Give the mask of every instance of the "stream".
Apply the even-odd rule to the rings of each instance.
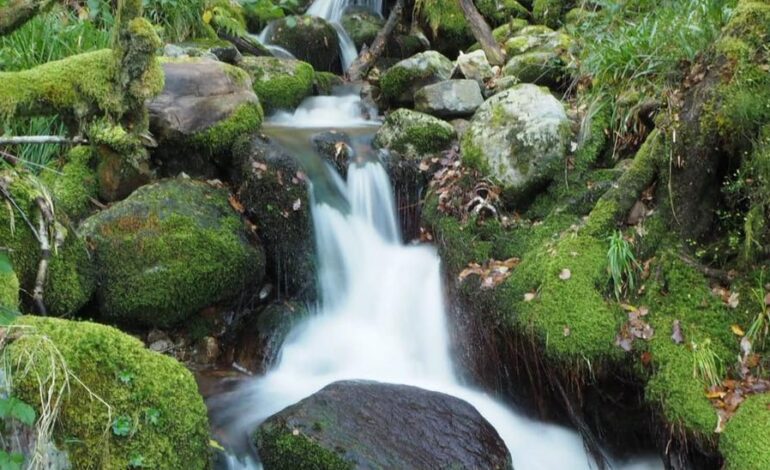
[[[237,444],[226,466],[231,470],[261,468],[247,438],[264,419],[333,382],[350,378],[411,385],[456,396],[472,404],[494,427],[508,446],[516,470],[589,469],[598,467],[585,450],[580,436],[570,429],[533,420],[500,403],[485,392],[462,384],[453,366],[443,293],[440,260],[434,246],[406,244],[401,240],[391,183],[377,153],[368,146],[380,122],[364,119],[369,114],[355,91],[345,91],[339,96],[310,97],[293,113],[279,112],[270,117],[263,131],[298,159],[308,175],[318,263],[319,304],[311,308],[310,318],[294,328],[284,343],[277,365],[264,376],[250,379],[233,392],[217,399],[215,418]],[[314,151],[309,136],[331,128],[353,135],[355,156],[349,167],[346,181]],[[307,12],[337,24],[348,0],[317,0]],[[632,461],[615,462],[608,458],[611,467],[633,470],[664,468],[659,458],[642,456]],[[368,6],[381,8],[381,3],[374,1]]]

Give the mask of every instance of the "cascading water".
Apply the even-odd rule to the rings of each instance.
[[[264,419],[335,381],[347,379],[362,379],[412,385],[453,395],[469,402],[496,428],[510,450],[516,470],[553,469],[588,469],[594,466],[577,434],[567,429],[534,421],[519,415],[482,392],[462,385],[455,374],[450,356],[439,260],[434,247],[405,245],[400,240],[390,180],[376,156],[358,155],[348,170],[347,182],[329,172],[309,171],[313,217],[319,265],[320,306],[311,318],[293,330],[287,339],[276,367],[263,377],[254,379],[239,389],[220,418],[231,435],[248,435]],[[310,100],[292,115],[276,115],[274,123],[282,127],[283,135],[268,126],[266,132],[284,140],[296,151],[302,127],[317,127],[319,115],[331,116],[343,109],[353,112],[358,106],[340,107],[357,97],[328,97],[322,102]],[[660,461],[647,460],[621,466],[640,469],[661,468]],[[313,154],[308,141],[302,158],[311,158],[317,169],[321,158]],[[232,457],[230,468],[257,468],[258,464],[238,462]],[[344,119],[349,123],[365,124],[357,113]],[[320,186],[333,189],[318,192]]]

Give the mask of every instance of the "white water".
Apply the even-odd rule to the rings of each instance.
[[[270,119],[270,123],[285,127],[306,128],[327,128],[331,127],[342,128],[376,126],[380,122],[363,118],[364,113],[371,115],[375,114],[374,110],[367,109],[365,105],[357,94],[350,94],[342,96],[318,96],[306,98],[297,109],[292,112],[284,111],[277,111]]]
[[[337,187],[347,204],[331,204],[324,200],[313,201],[312,209],[319,262],[319,281],[322,303],[310,319],[293,330],[287,339],[276,367],[265,376],[252,381],[238,392],[238,399],[224,418],[231,432],[244,435],[253,431],[260,421],[335,381],[347,379],[363,379],[413,385],[454,395],[471,403],[498,431],[511,453],[516,470],[589,469],[594,465],[585,452],[581,438],[574,431],[525,418],[482,392],[462,385],[455,374],[450,356],[439,260],[434,248],[429,246],[405,246],[400,239],[390,182],[382,166],[376,161],[350,164],[347,183],[336,177],[328,181],[311,181],[311,185],[322,184]],[[356,111],[349,104],[353,97],[325,97],[300,113],[274,116],[273,123],[301,128],[318,126],[320,117],[326,116],[325,125],[331,127],[338,122],[363,124],[360,114],[342,115]],[[662,468],[659,460],[648,459],[625,464],[619,467],[636,470]],[[237,463],[233,457],[230,468],[259,468],[256,463]]]

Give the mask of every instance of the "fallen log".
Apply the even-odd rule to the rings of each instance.
[[[491,29],[477,9],[471,0],[460,0],[460,4],[468,22],[474,37],[479,43],[482,49],[485,53],[490,64],[495,65],[503,65],[505,61],[505,56],[502,50],[492,34]]]
[[[358,81],[364,78],[376,61],[382,54],[393,31],[403,15],[404,7],[404,0],[397,0],[396,4],[391,11],[385,24],[380,30],[369,48],[363,50],[349,68],[347,74],[350,81]]]

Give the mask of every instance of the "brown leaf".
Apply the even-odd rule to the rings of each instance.
[[[726,302],[729,307],[734,309],[738,307],[739,303],[739,294],[740,293],[734,292],[729,295],[727,302]]]
[[[672,328],[672,335],[671,337],[675,344],[682,344],[684,341],[684,339],[681,328],[681,324],[679,320],[674,320]]]
[[[567,326],[565,325],[563,329],[563,335],[566,337],[570,336],[571,332],[571,329]]]
[[[245,209],[241,202],[235,197],[236,196],[232,194],[228,196],[228,199],[229,203],[234,210],[240,214],[243,214],[245,211]]]
[[[642,362],[645,366],[649,365],[652,359],[652,354],[648,351],[646,351],[642,353],[641,358]]]
[[[735,324],[734,324],[730,326],[731,330],[736,336],[742,337],[746,334],[745,333],[739,325]]]
[[[529,302],[535,299],[536,295],[535,293],[529,292],[524,294],[524,300],[525,302]]]

